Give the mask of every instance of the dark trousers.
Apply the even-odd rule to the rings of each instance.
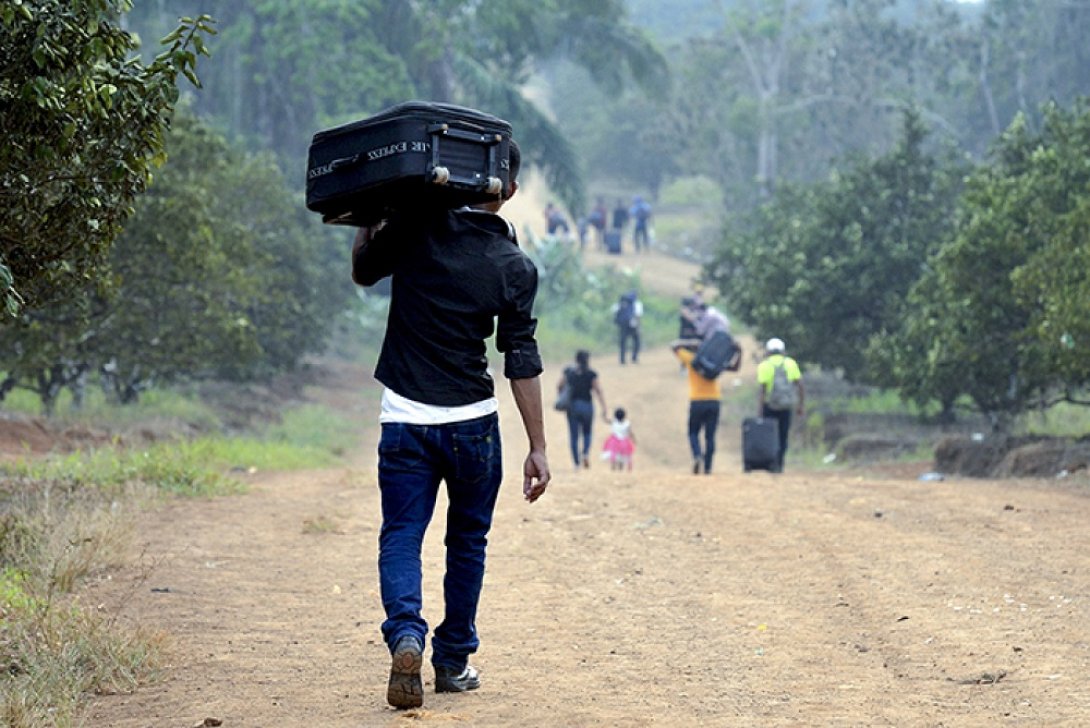
[[[578,466],[587,459],[591,445],[593,417],[593,405],[590,400],[576,399],[571,402],[567,414],[570,448],[574,464]]]
[[[501,441],[496,414],[463,422],[432,426],[383,423],[379,447],[379,484],[383,519],[379,537],[379,569],[381,594],[386,617],[381,630],[390,649],[404,635],[415,635],[423,645],[428,626],[421,615],[422,599],[421,545],[433,513],[440,481],[445,481],[449,504],[446,521],[446,569],[443,585],[445,606],[444,619],[432,635],[433,663],[460,671],[479,645],[475,622],[485,567],[485,549],[502,475]]]
[[[619,336],[619,359],[621,364],[626,364],[627,344],[631,339],[631,358],[634,363],[638,361],[641,340],[638,327],[618,326]]]
[[[704,473],[710,473],[715,449],[715,436],[720,417],[720,400],[692,400],[690,404],[688,426],[688,433],[691,450],[694,460],[702,460]],[[701,430],[704,435],[704,444],[701,448],[700,437]]]
[[[778,423],[779,435],[779,451],[776,472],[782,472],[784,467],[785,457],[788,447],[788,441],[792,418],[792,410],[788,409],[784,410],[774,410],[765,405],[762,412],[762,417],[775,419]]]

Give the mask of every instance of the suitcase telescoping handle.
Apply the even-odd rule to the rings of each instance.
[[[457,186],[481,189],[489,194],[500,195],[503,190],[503,183],[499,177],[490,175],[486,177],[480,175],[468,176],[453,174],[449,168],[439,163],[441,140],[445,138],[469,142],[488,147],[488,170],[497,170],[497,153],[503,138],[501,134],[487,134],[451,128],[449,124],[439,123],[428,126],[428,132],[431,137],[431,181],[438,185],[453,184]]]

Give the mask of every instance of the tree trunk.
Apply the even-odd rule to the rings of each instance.
[[[17,381],[13,376],[7,375],[1,383],[0,381],[0,402],[3,402],[7,395],[11,391],[15,388]]]
[[[773,96],[774,91],[770,90],[762,93],[758,112],[759,120],[756,179],[760,200],[766,200],[771,196],[775,183],[778,136],[776,130],[775,113],[773,107],[775,100]]]
[[[72,407],[74,411],[81,411],[85,400],[87,372],[87,367],[84,363],[77,366],[75,374],[70,378],[68,386],[72,394]]]
[[[990,40],[987,35],[982,38],[980,52],[980,69],[979,78],[985,102],[993,136],[998,137],[1002,131],[995,105],[989,76],[990,56]]]
[[[49,368],[38,372],[36,392],[39,396],[42,408],[42,413],[46,418],[51,418],[55,415],[57,399],[63,387],[64,381],[63,365],[56,364]]]

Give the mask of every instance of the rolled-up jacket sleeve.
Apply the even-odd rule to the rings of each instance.
[[[538,282],[537,270],[529,259],[522,259],[518,267],[508,272],[505,289],[506,295],[506,304],[498,317],[496,343],[498,350],[504,354],[505,359],[504,374],[507,379],[524,379],[536,377],[542,373],[543,367],[535,336],[537,322],[532,313]]]

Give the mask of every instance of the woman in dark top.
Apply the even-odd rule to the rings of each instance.
[[[597,397],[603,416],[608,421],[608,412],[602,391],[598,383],[597,373],[589,367],[590,353],[585,350],[579,350],[575,356],[575,365],[566,367],[558,386],[558,392],[566,384],[570,387],[571,393],[570,405],[567,410],[571,454],[576,468],[580,467],[589,468],[589,454],[592,436],[592,425],[594,413],[592,399],[592,393]]]

